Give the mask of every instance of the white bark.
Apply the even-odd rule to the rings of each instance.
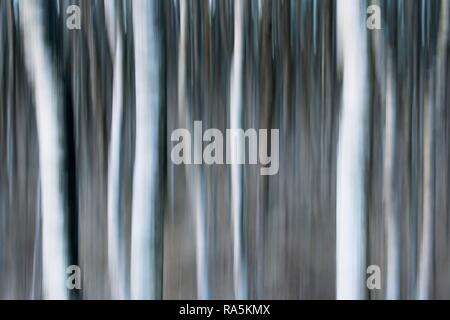
[[[105,22],[107,33],[109,47],[111,54],[115,54],[116,44],[116,24],[115,20],[117,19],[116,6],[116,1],[114,0],[106,0],[108,1],[104,1],[104,6]]]
[[[388,68],[387,72],[386,95],[385,125],[384,148],[383,175],[383,205],[385,220],[387,261],[386,282],[386,299],[398,299],[400,292],[400,233],[398,219],[394,201],[394,189],[393,185],[394,171],[395,135],[395,124],[396,120],[395,103],[395,88],[392,77],[392,66],[389,58]]]
[[[135,0],[133,4],[133,13],[135,56],[136,108],[136,137],[133,185],[132,224],[131,262],[131,298],[136,299],[156,299],[156,285],[157,281],[156,268],[156,245],[155,213],[158,154],[158,130],[160,107],[160,61],[161,57],[157,26],[156,2],[152,0]]]
[[[66,207],[64,202],[62,177],[63,157],[61,142],[61,129],[58,117],[58,110],[61,102],[59,96],[56,77],[54,73],[49,54],[45,46],[42,10],[40,1],[20,1],[20,15],[23,32],[26,64],[34,89],[39,147],[39,165],[41,184],[42,204],[42,234],[43,288],[44,297],[48,299],[67,299],[66,280],[67,254],[67,244],[64,224]]]
[[[247,283],[246,268],[243,255],[243,237],[242,224],[243,220],[242,205],[242,165],[237,164],[235,160],[231,166],[231,205],[233,232],[233,257],[234,285],[235,297],[238,299],[247,299]],[[244,47],[243,38],[243,6],[244,4],[242,0],[236,0],[234,4],[234,45],[231,70],[230,87],[230,129],[242,128],[242,115],[243,111],[242,104],[242,87],[243,51]],[[231,159],[241,159],[240,153],[242,149],[240,145],[239,139],[230,141],[231,147]]]
[[[109,148],[108,181],[108,197],[107,201],[108,219],[108,261],[109,275],[112,298],[117,299],[122,299],[126,298],[125,283],[126,279],[125,270],[124,238],[122,236],[120,220],[120,158],[123,109],[123,90],[124,86],[123,79],[123,43],[122,36],[119,26],[115,32],[116,38],[116,42],[114,64],[112,114],[111,133]]]
[[[339,134],[337,168],[336,245],[336,295],[338,299],[364,299],[365,279],[365,214],[364,191],[364,154],[366,111],[366,87],[367,77],[366,50],[365,9],[360,1],[338,0],[337,5],[337,23],[339,52],[343,66],[343,87]]]

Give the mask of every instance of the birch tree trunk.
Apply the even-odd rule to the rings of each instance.
[[[233,266],[235,299],[247,299],[247,279],[244,252],[243,226],[242,183],[242,165],[238,164],[236,160],[241,158],[242,149],[238,141],[233,140],[229,142],[231,145],[231,157],[234,161],[231,167],[231,204],[233,232]],[[243,39],[244,15],[243,17],[244,4],[242,0],[236,0],[234,3],[234,44],[232,60],[230,84],[230,128],[233,129],[241,128],[243,123],[242,116],[243,111],[242,104],[242,86],[243,84],[242,75],[244,47]]]
[[[343,86],[338,145],[337,172],[336,239],[336,299],[363,299],[365,284],[365,216],[364,181],[364,161],[366,113],[367,109],[366,92],[367,88],[366,35],[364,16],[365,9],[360,1],[338,0],[337,5],[337,22],[339,53],[342,60],[343,76]]]
[[[136,111],[136,133],[135,158],[133,184],[131,258],[131,298],[136,299],[157,299],[156,246],[155,206],[157,186],[158,144],[158,131],[160,108],[160,79],[161,57],[159,32],[157,26],[157,2],[153,0],[135,0],[133,4],[133,15],[135,59]]]
[[[387,255],[386,288],[386,298],[390,300],[399,298],[400,288],[400,241],[398,215],[396,211],[394,200],[395,199],[394,184],[395,140],[396,106],[395,94],[396,90],[393,79],[392,72],[392,64],[389,56],[388,61],[386,91],[385,118],[384,147],[383,174],[383,201],[384,219],[387,245],[386,249]]]
[[[113,92],[111,134],[109,149],[108,178],[108,197],[107,201],[108,219],[108,264],[112,298],[117,299],[122,299],[126,298],[125,287],[126,276],[125,275],[125,267],[124,238],[121,229],[120,218],[120,181],[121,149],[122,143],[121,139],[122,131],[123,105],[123,90],[124,86],[123,79],[123,68],[124,55],[123,44],[121,10],[119,4],[116,17],[116,23],[111,26],[114,30],[114,42],[111,41],[115,47],[113,52],[114,58]],[[113,6],[117,3],[109,1],[104,4],[107,6]],[[107,12],[115,12],[112,9]]]
[[[57,86],[57,81],[49,53],[45,45],[43,7],[43,1],[20,1],[20,14],[23,33],[27,68],[34,90],[39,146],[39,164],[42,202],[42,237],[43,285],[44,297],[48,299],[64,299],[68,298],[66,286],[67,250],[67,235],[65,231],[65,219],[66,205],[64,200],[63,171],[63,148],[61,144],[62,130],[59,117],[61,101]]]

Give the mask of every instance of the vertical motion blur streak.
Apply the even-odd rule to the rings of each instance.
[[[360,299],[364,297],[365,275],[364,261],[365,253],[365,221],[364,212],[365,208],[364,189],[364,157],[366,141],[366,100],[367,68],[366,29],[364,23],[364,17],[360,13],[364,11],[363,2],[339,0],[337,4],[338,42],[343,68],[342,101],[339,129],[337,164],[336,207],[336,293],[338,299]]]
[[[20,6],[22,29],[24,36],[25,57],[28,73],[34,89],[34,95],[39,146],[39,159],[42,207],[42,271],[43,293],[45,298],[54,299],[63,299],[67,297],[65,285],[65,271],[67,263],[66,251],[67,241],[67,235],[64,222],[66,213],[64,199],[64,189],[62,175],[62,163],[61,128],[60,113],[61,104],[51,57],[44,42],[44,24],[42,3],[31,1],[21,1]]]
[[[158,5],[156,0],[138,0],[133,2],[133,25],[135,49],[136,112],[136,133],[135,158],[133,178],[133,196],[131,242],[131,297],[136,299],[157,298],[157,282],[161,275],[157,274],[156,259],[157,252],[156,243],[156,222],[155,203],[158,199],[156,195],[157,183],[157,173],[159,148],[158,147],[158,134],[160,106],[161,78],[160,73],[161,67],[160,38],[158,34]]]

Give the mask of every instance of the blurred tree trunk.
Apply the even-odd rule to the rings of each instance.
[[[448,129],[450,128],[447,117],[448,111],[448,103],[446,100],[446,96],[448,89],[448,41],[450,10],[450,1],[442,0],[439,7],[440,13],[439,32],[437,42],[436,71],[436,86],[435,84],[436,109],[434,117],[436,139],[435,142],[435,199],[435,219],[434,223],[435,227],[434,233],[435,251],[435,267],[434,274],[436,275],[434,280],[436,297],[446,299],[450,299],[450,290],[449,286],[442,286],[443,283],[450,283],[450,250],[448,238],[449,234],[449,225],[443,221],[448,221],[450,212],[448,203],[449,165],[449,138]]]
[[[395,152],[396,106],[396,90],[395,81],[393,78],[393,69],[391,60],[389,54],[386,74],[385,111],[384,151],[383,168],[383,203],[384,219],[387,245],[386,250],[387,259],[386,282],[386,299],[398,299],[400,286],[400,239],[398,217],[395,206],[394,174]]]
[[[234,161],[231,165],[231,210],[233,229],[233,264],[235,299],[247,299],[247,273],[244,252],[243,211],[242,165],[238,164],[236,160],[241,158],[242,149],[238,142],[233,140],[226,143],[230,143],[231,157]],[[242,90],[243,83],[242,74],[244,56],[244,45],[243,40],[244,34],[244,2],[241,0],[234,1],[234,44],[231,71],[230,84],[230,128],[233,129],[241,128],[243,123]]]
[[[422,206],[423,214],[423,219],[421,227],[422,232],[419,259],[419,263],[417,288],[418,299],[429,299],[431,292],[431,281],[433,245],[433,202],[432,198],[433,168],[433,115],[433,102],[430,96],[431,85],[427,85],[424,104],[423,157],[423,202]]]
[[[337,164],[337,184],[336,189],[337,195],[336,218],[336,295],[338,299],[363,299],[365,288],[365,205],[364,186],[365,138],[367,110],[367,90],[366,33],[362,6],[362,2],[339,0],[337,4],[337,33],[343,70],[342,99],[340,119]]]
[[[208,267],[206,227],[206,217],[204,199],[205,192],[202,180],[202,168],[200,164],[195,164],[191,166],[186,165],[185,168],[188,184],[193,187],[188,190],[192,203],[191,203],[195,228],[196,275],[197,281],[197,295],[198,299],[208,299],[209,295],[208,282]],[[182,127],[188,128],[190,132],[193,132],[193,118],[191,114],[194,110],[189,105],[187,91],[187,38],[189,29],[188,22],[188,0],[180,0],[180,31],[179,44],[178,67],[178,99],[179,121]],[[201,154],[202,150],[195,149],[194,154]],[[201,147],[194,143],[194,147]]]
[[[42,1],[21,1],[20,10],[27,66],[31,81],[34,85],[34,90],[39,141],[39,157],[42,203],[42,227],[43,283],[44,297],[50,299],[67,299],[66,280],[67,254],[67,235],[65,230],[66,206],[64,199],[63,166],[63,156],[61,141],[62,132],[60,114],[61,100],[57,82],[50,57],[45,45],[43,6]]]
[[[114,29],[111,31],[115,40],[112,44],[113,49],[114,63],[112,110],[111,131],[109,147],[108,180],[108,264],[112,298],[117,299],[122,299],[126,298],[125,283],[126,279],[125,270],[125,241],[121,224],[120,203],[120,175],[122,143],[121,139],[122,133],[122,126],[124,95],[124,61],[123,36],[122,6],[121,2],[113,1],[107,1],[104,6],[116,6],[115,10],[109,10],[113,15],[112,19],[115,23],[109,27]]]
[[[159,121],[161,97],[161,46],[158,25],[158,15],[159,3],[154,0],[135,0],[133,4],[133,17],[135,57],[136,113],[136,133],[135,156],[133,186],[132,215],[131,266],[131,298],[136,299],[153,299],[158,298],[157,283],[161,278],[161,274],[157,274],[157,259],[158,253],[156,239],[156,214],[158,163],[159,152],[158,143]]]

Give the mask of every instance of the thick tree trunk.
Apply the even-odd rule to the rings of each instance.
[[[157,298],[157,282],[159,278],[157,274],[156,260],[157,256],[156,241],[156,225],[155,202],[156,204],[158,153],[159,155],[158,139],[160,108],[160,78],[161,58],[159,32],[157,26],[157,2],[153,0],[135,0],[133,4],[133,15],[135,59],[136,111],[136,133],[135,158],[133,184],[131,258],[131,298],[136,299],[152,299]]]
[[[21,1],[20,6],[20,12],[23,31],[27,67],[34,90],[38,134],[39,138],[39,159],[42,202],[42,239],[43,283],[44,297],[50,299],[67,299],[66,280],[67,256],[67,235],[65,231],[66,205],[64,200],[63,165],[63,148],[61,144],[62,131],[59,117],[61,101],[57,86],[57,81],[49,54],[45,45],[44,20],[41,1]]]
[[[366,92],[367,88],[366,33],[362,2],[356,1],[339,0],[337,4],[337,20],[338,40],[343,66],[343,86],[339,133],[337,167],[337,186],[336,227],[336,295],[338,299],[364,299],[365,279],[365,210],[364,187],[364,160],[367,102]]]

